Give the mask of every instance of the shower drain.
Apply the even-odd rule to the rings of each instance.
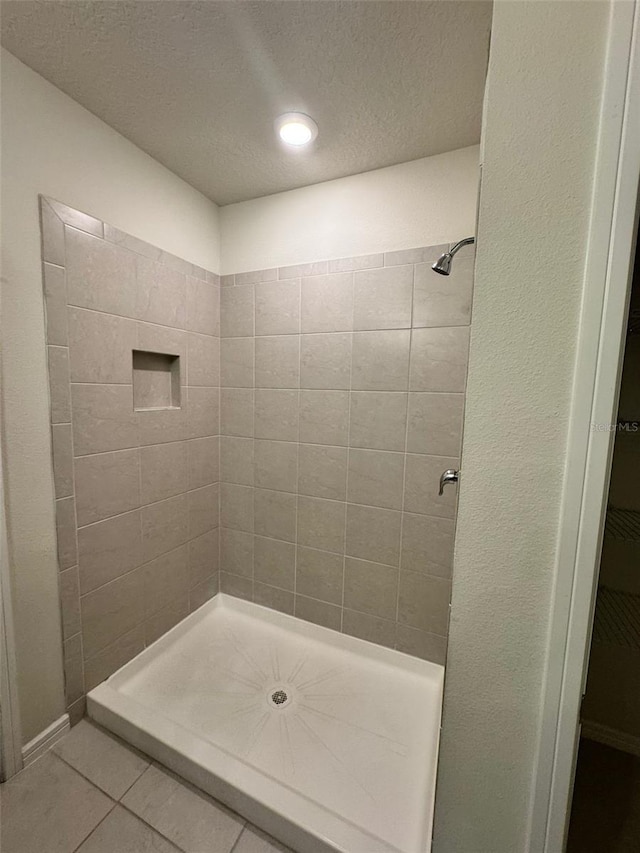
[[[283,690],[279,690],[272,693],[271,698],[272,702],[276,705],[281,705],[288,700],[288,695]]]
[[[270,707],[280,709],[284,708],[290,703],[291,699],[290,693],[287,689],[280,687],[272,688],[270,689],[267,695],[267,701]]]

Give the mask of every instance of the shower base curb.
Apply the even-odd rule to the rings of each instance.
[[[427,853],[431,845],[431,827],[444,667],[336,632],[242,600],[218,594],[88,694],[87,709],[90,717],[218,800],[299,853],[415,853]],[[193,731],[124,693],[119,688],[207,619],[219,612],[242,614],[262,623],[295,632],[302,643],[305,637],[329,647],[347,650],[364,658],[414,674],[425,675],[433,684],[436,708],[425,708],[425,725],[429,725],[429,737],[435,739],[431,746],[425,807],[426,821],[419,849],[406,850],[393,845],[324,806]],[[273,702],[283,701],[279,695]]]

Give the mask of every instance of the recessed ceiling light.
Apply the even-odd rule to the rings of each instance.
[[[301,147],[310,143],[317,137],[318,131],[318,127],[315,121],[307,115],[300,113],[292,112],[281,115],[277,118],[275,124],[276,131],[280,139],[287,144],[296,147]]]

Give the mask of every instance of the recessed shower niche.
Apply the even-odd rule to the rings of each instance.
[[[180,408],[180,357],[175,355],[144,351],[133,350],[132,355],[133,379],[133,404],[136,411],[142,410],[175,409]]]

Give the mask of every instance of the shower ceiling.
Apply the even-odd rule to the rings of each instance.
[[[2,43],[13,54],[215,202],[227,204],[464,147],[479,142],[492,3],[480,1],[386,2],[303,0],[263,0],[259,2],[193,2],[189,0],[33,2],[29,0],[3,0],[2,5]],[[321,129],[312,152],[284,152],[272,132],[275,117],[293,110],[312,115]]]

